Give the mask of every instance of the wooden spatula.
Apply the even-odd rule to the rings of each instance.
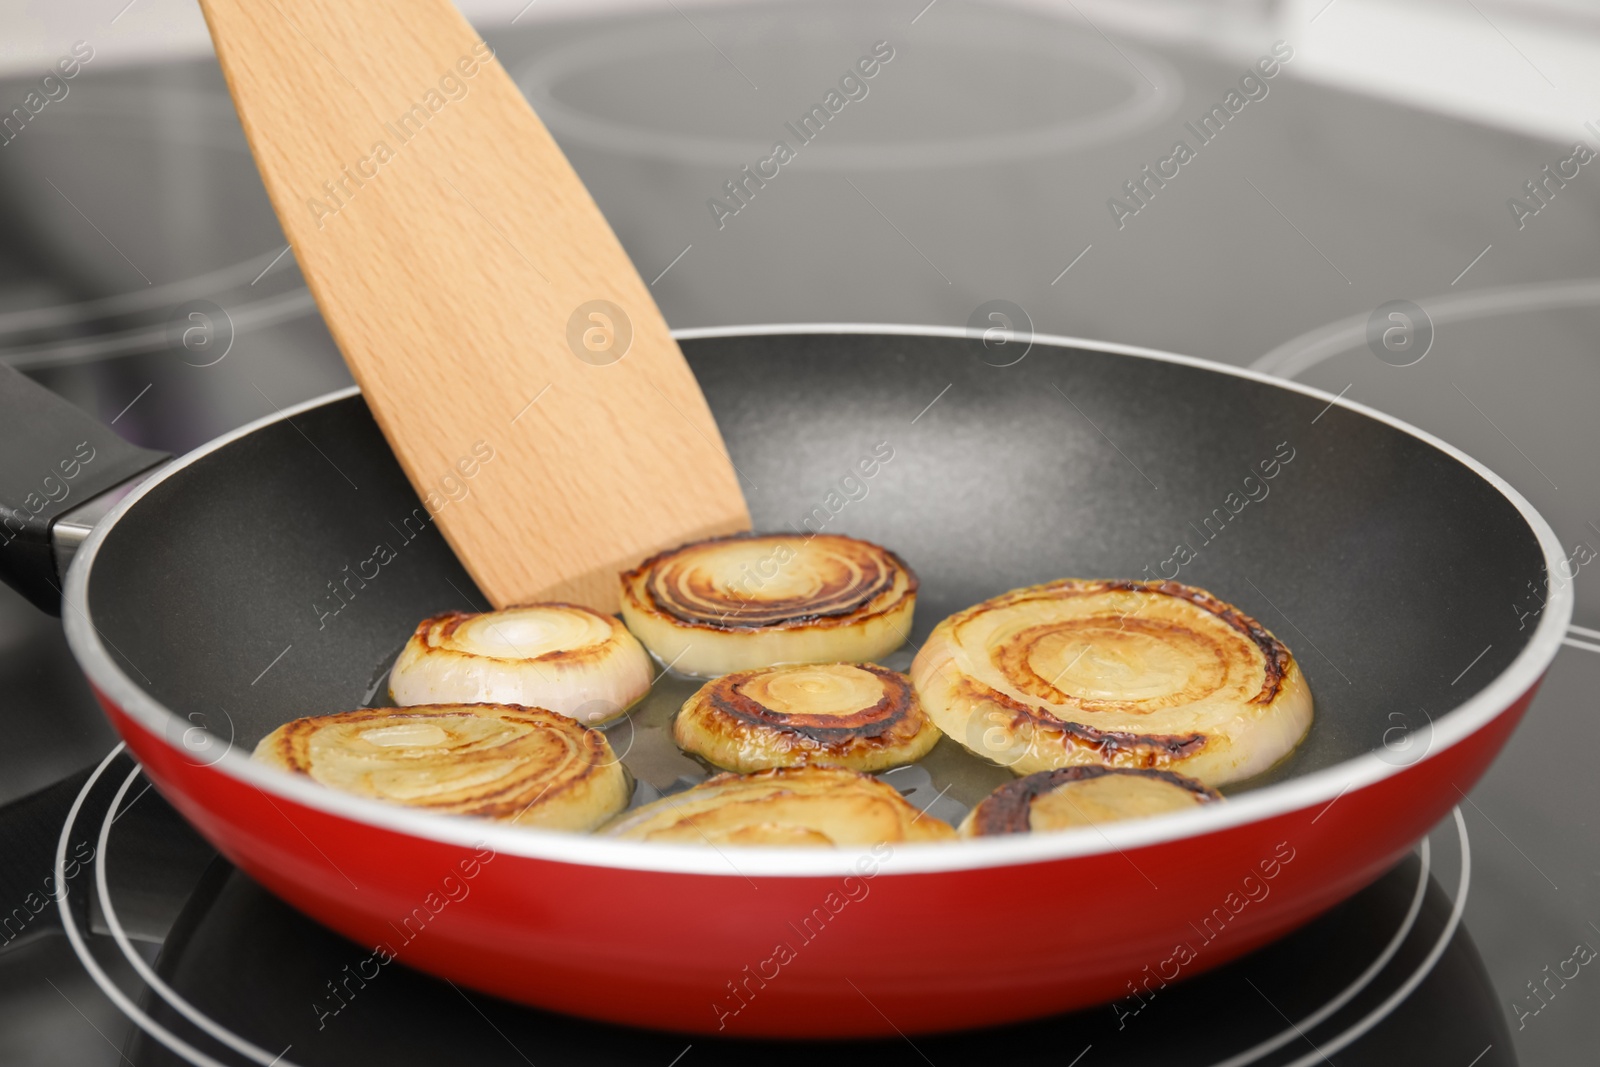
[[[573,169],[489,49],[447,0],[201,0],[219,59],[269,195],[320,310],[399,461],[465,566],[494,605],[558,598],[615,611],[617,572],[653,551],[692,539],[746,529],[750,520],[734,470],[702,394],[642,280]],[[328,507],[362,507],[358,492]]]

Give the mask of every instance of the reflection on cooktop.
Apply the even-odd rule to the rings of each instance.
[[[791,25],[764,27],[742,16],[703,15],[729,46],[760,58],[749,65],[759,78],[698,62],[706,42],[690,23],[671,13],[633,21],[616,30],[575,37],[511,68],[519,85],[558,138],[629,156],[716,167],[768,150],[776,139],[804,154],[806,170],[851,171],[998,164],[1069,153],[1134,135],[1170,118],[1183,96],[1183,79],[1159,54],[1125,45],[1120,57],[1090,31],[1058,21],[1039,21],[1028,34],[990,12],[957,7],[911,32],[896,18],[823,5]],[[673,84],[673,93],[641,97],[640,83]],[[770,109],[780,100],[790,105],[787,126]]]

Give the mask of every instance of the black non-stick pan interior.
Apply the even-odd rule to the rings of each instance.
[[[1516,608],[1542,587],[1538,539],[1517,509],[1472,469],[1403,430],[1324,400],[1240,376],[1175,362],[1037,343],[1019,363],[993,367],[976,341],[947,337],[821,334],[724,337],[683,343],[740,473],[757,529],[843,532],[891,546],[922,579],[912,643],[887,662],[902,669],[933,626],[949,613],[1011,588],[1065,576],[1169,577],[1206,588],[1263,621],[1296,653],[1313,688],[1317,720],[1300,750],[1254,785],[1333,764],[1378,747],[1398,726],[1413,733],[1467,699],[1509,664],[1533,632]],[[132,678],[174,711],[247,749],[272,728],[294,717],[346,710],[381,696],[382,673],[421,617],[485,606],[412,491],[358,395],[277,422],[211,452],[154,489],[120,521],[101,547],[88,588],[93,622]],[[637,779],[661,791],[707,773],[671,747],[664,725],[694,684],[669,678],[611,737]],[[979,767],[947,739],[927,762],[935,781],[960,764],[943,816],[952,817],[1007,773]],[[479,437],[490,445],[524,429],[486,413]],[[561,398],[553,393],[540,404],[538,418],[561,419]],[[527,500],[526,522],[547,522],[543,501]],[[627,514],[634,506],[625,491],[614,503]]]

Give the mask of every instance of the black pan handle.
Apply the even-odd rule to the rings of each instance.
[[[96,419],[9,366],[0,363],[0,578],[42,609],[55,615],[60,612],[61,585],[51,531],[59,518],[166,460],[167,455],[128,443]]]

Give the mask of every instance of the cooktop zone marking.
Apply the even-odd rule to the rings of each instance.
[[[134,949],[125,932],[110,896],[107,854],[110,833],[114,820],[108,817],[120,807],[125,793],[142,772],[142,768],[136,764],[126,777],[114,797],[106,819],[102,820],[98,840],[98,860],[96,864],[95,883],[107,924],[118,947],[146,983],[184,1017],[212,1037],[245,1056],[267,1067],[280,1063],[292,1044],[275,1056],[213,1021],[170,987],[164,981]]]
[[[1589,651],[1600,652],[1600,645],[1589,641],[1579,640],[1579,636],[1600,640],[1600,631],[1577,625],[1570,625],[1568,629],[1570,635],[1578,635],[1564,637],[1562,643],[1569,646]]]
[[[109,765],[127,747],[124,741],[112,749],[86,781],[68,812],[58,844],[55,861],[58,909],[64,930],[75,953],[91,978],[113,1004],[143,1030],[173,1052],[202,1067],[229,1067],[195,1048],[146,1014],[112,982],[89,952],[66,900],[68,889],[65,879],[65,860],[67,844],[77,816],[90,792]]]
[[[1153,88],[1157,88],[1155,83],[1128,57],[1126,53],[1111,40],[1072,0],[1068,0],[1074,10],[1120,57]]]
[[[1540,868],[1531,859],[1491,818],[1463,791],[1452,783],[1464,801],[1471,805],[1485,820],[1493,828],[1551,885],[1553,889],[1559,891],[1559,886]]]
[[[1435,326],[1501,315],[1570,308],[1584,308],[1600,304],[1600,278],[1582,278],[1443,294],[1417,301]],[[1335,356],[1359,349],[1366,341],[1367,314],[1346,317],[1296,336],[1276,346],[1248,365],[1248,370],[1290,380]]]
[[[70,809],[58,842],[56,862],[57,899],[73,950],[97,985],[135,1025],[189,1062],[210,1067],[226,1067],[176,1036],[145,1013],[115,986],[89,953],[69,909],[64,906],[68,886],[64,878],[65,849],[80,809],[107,767],[126,747],[119,743],[89,777]],[[1386,947],[1359,977],[1323,1006],[1276,1036],[1211,1067],[1244,1067],[1293,1039],[1301,1030],[1314,1028],[1350,1001],[1384,969],[1414,928],[1431,874],[1431,839],[1424,837],[1419,848],[1419,878],[1409,911]],[[1458,927],[1470,881],[1470,847],[1464,820],[1458,807],[1454,812],[1462,856],[1462,868],[1452,914],[1433,949],[1402,986],[1380,1006],[1324,1045],[1329,1054],[1338,1052],[1373,1028],[1397,1008],[1433,969]],[[107,882],[100,890],[102,905],[110,924],[115,913]],[[163,984],[151,987],[176,1009],[181,1011],[171,998],[183,999]],[[196,1009],[194,1013],[218,1029],[244,1044],[250,1044]],[[131,960],[139,956],[124,936],[117,947]],[[266,1064],[296,1067],[284,1058],[292,1044]],[[109,823],[102,826],[100,857],[109,846]],[[1315,1059],[1301,1059],[1288,1067],[1305,1067]],[[1093,1046],[1081,1051],[1074,1064]],[[123,792],[132,780],[132,774],[124,784]],[[97,884],[102,875],[97,867]]]
[[[759,91],[759,87],[730,59],[722,49],[718,46],[682,10],[674,0],[667,0],[672,7],[729,65],[755,90]]]
[[[1127,219],[1141,212],[1165,185],[1179,176],[1183,167],[1197,158],[1200,150],[1217,138],[1250,102],[1264,100],[1270,93],[1269,80],[1281,72],[1282,66],[1294,58],[1294,49],[1285,40],[1274,41],[1270,54],[1263,55],[1240,75],[1237,89],[1230,89],[1219,103],[1215,104],[1200,118],[1198,127],[1192,122],[1184,122],[1184,129],[1196,139],[1198,146],[1192,147],[1182,135],[1173,142],[1171,153],[1155,162],[1141,167],[1138,175],[1122,184],[1122,191],[1131,203],[1112,196],[1106,202],[1111,218],[1119,231],[1125,228]]]
[[[1456,896],[1449,919],[1432,949],[1406,982],[1364,1018],[1325,1045],[1326,1056],[1335,1054],[1355,1041],[1389,1016],[1429,975],[1452,940],[1461,920],[1470,886],[1471,866],[1470,845],[1463,816],[1458,806],[1452,812],[1457,824],[1461,850],[1461,872]],[[1282,1067],[1311,1067],[1322,1054],[1313,1053],[1302,1057]],[[1216,1067],[1235,1067],[1230,1064]]]
[[[819,103],[815,103],[797,121],[785,121],[784,129],[795,137],[797,143],[793,148],[783,139],[774,140],[771,155],[756,162],[754,173],[748,164],[742,166],[738,175],[724,183],[723,188],[730,199],[726,202],[716,197],[708,198],[706,203],[719,231],[725,228],[727,218],[736,215],[753,200],[756,191],[781,174],[781,168],[797,158],[799,150],[819,137],[831,119],[836,118],[849,103],[864,100],[870,93],[869,80],[877,75],[895,56],[895,50],[887,40],[879,40],[872,45],[871,53],[860,57],[839,79],[837,89],[830,88]]]

